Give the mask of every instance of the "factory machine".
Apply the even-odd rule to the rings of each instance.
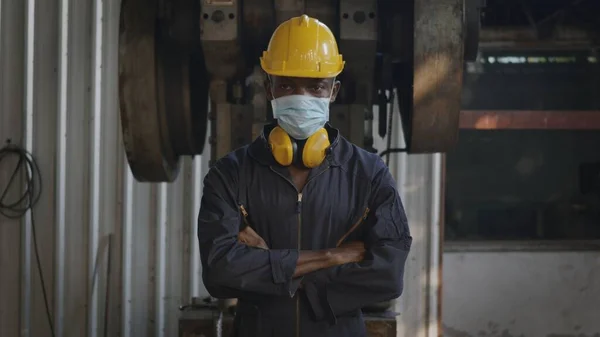
[[[338,40],[340,51],[346,61],[345,70],[341,75],[342,87],[338,98],[331,108],[330,121],[350,141],[370,151],[421,153],[446,152],[457,142],[464,61],[476,59],[480,24],[480,12],[486,0],[122,0],[120,27],[119,66],[120,106],[123,137],[128,161],[135,179],[144,182],[171,182],[176,179],[182,157],[201,155],[208,139],[212,161],[253,140],[272,116],[263,88],[264,76],[257,62],[277,25],[294,16],[305,14],[317,18],[331,28]],[[195,298],[181,313],[181,336],[216,336],[222,333],[220,326],[227,325],[227,309]],[[389,121],[393,101],[399,107],[406,147],[399,149],[373,149],[374,134],[384,137],[392,130]],[[395,320],[381,315],[367,322],[373,336],[395,336]],[[374,109],[378,114],[378,129],[373,131]],[[214,329],[215,316],[219,322]]]

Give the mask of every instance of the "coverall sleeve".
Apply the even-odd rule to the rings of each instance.
[[[364,260],[359,263],[351,263],[318,271],[306,276],[303,281],[305,292],[316,320],[326,320],[334,325],[336,321],[336,316],[355,311],[365,306],[397,298],[401,295],[403,288],[404,267],[412,242],[405,212],[393,178],[385,165],[381,162],[381,167],[373,180],[369,204],[372,211],[363,224],[365,232],[363,237],[367,251]]]
[[[282,249],[278,250],[266,250],[250,247],[238,242],[239,230],[242,220],[237,204],[237,196],[231,191],[237,191],[236,185],[238,178],[237,165],[221,161],[211,168],[204,180],[204,186],[198,221],[198,236],[202,266],[202,274],[204,283],[211,296],[218,298],[255,298],[266,295],[277,296],[293,296],[299,285],[299,280],[292,280],[299,254],[297,250]]]

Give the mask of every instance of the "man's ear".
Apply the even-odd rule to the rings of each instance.
[[[334,80],[333,86],[332,89],[332,93],[330,102],[332,103],[335,102],[336,99],[338,94],[341,87],[341,82],[337,80]]]
[[[271,82],[268,76],[266,76],[266,78],[264,82],[264,87],[266,95],[267,100],[269,101],[273,100],[273,96],[272,91]]]

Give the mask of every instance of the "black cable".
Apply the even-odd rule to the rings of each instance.
[[[404,148],[389,148],[379,153],[380,157],[383,157],[387,155],[389,158],[389,154],[396,153],[403,153],[408,151],[408,149]]]
[[[388,103],[391,102],[392,106],[392,107],[391,111],[389,111],[387,123],[387,150],[391,149],[392,138],[393,128],[393,119],[395,102],[394,91],[393,89],[388,92],[390,92],[390,96],[388,99]],[[386,164],[389,168],[390,161],[390,157],[391,156],[387,155],[386,160]]]
[[[110,306],[110,290],[111,274],[112,246],[112,234],[109,234],[108,239],[107,263],[106,280],[105,300],[104,323],[104,337],[108,337],[108,326]]]
[[[393,119],[392,114],[393,116],[396,100],[396,96],[393,89],[390,92],[390,97],[389,99],[392,105],[392,108],[389,114],[388,124],[387,137],[387,149],[383,151],[379,154],[381,158],[382,157],[386,156],[386,165],[389,166],[390,154],[395,153],[403,153],[409,150],[406,148],[391,148],[391,144],[393,129],[392,125]]]
[[[50,327],[52,337],[55,337],[55,334],[51,312],[49,306],[45,283],[42,270],[37,240],[35,220],[33,213],[33,209],[39,200],[42,189],[42,181],[40,172],[37,164],[31,153],[19,146],[11,143],[8,140],[6,145],[0,149],[0,165],[2,160],[14,156],[17,160],[15,167],[5,188],[0,195],[0,214],[11,219],[18,219],[24,216],[29,212],[30,217],[34,250],[45,306],[47,319]],[[25,169],[26,182],[25,189],[22,195],[18,197],[16,201],[10,203],[6,200],[9,190],[16,184],[15,190],[19,190],[19,173]]]

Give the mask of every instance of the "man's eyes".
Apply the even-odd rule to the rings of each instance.
[[[324,85],[315,85],[313,86],[307,87],[307,89],[314,92],[318,92],[326,89]],[[278,85],[279,90],[287,91],[291,91],[294,90],[294,86],[286,84],[282,84]]]

